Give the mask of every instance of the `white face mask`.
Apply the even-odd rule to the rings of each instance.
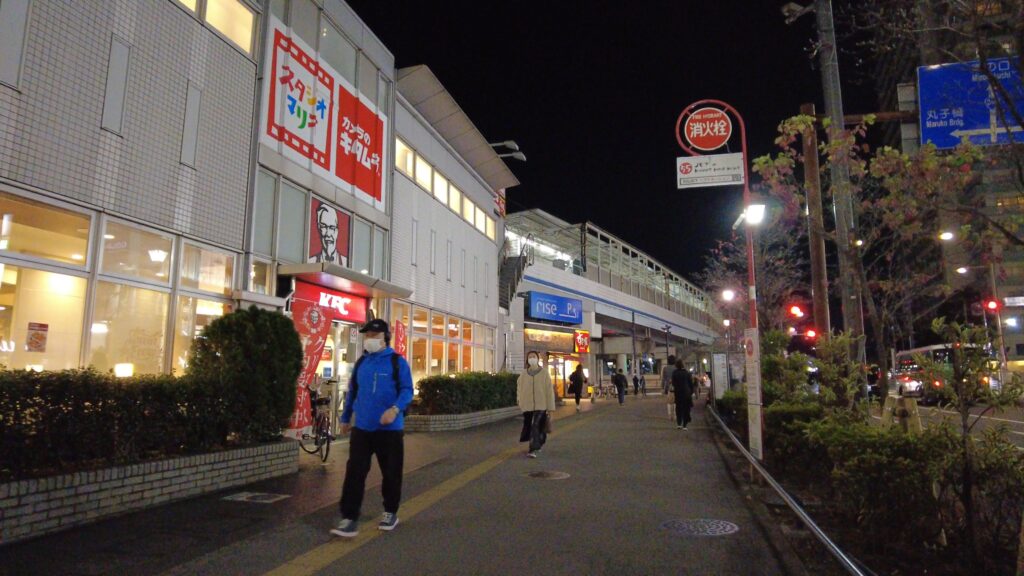
[[[364,348],[367,352],[371,353],[375,353],[379,351],[384,348],[384,343],[382,338],[369,338],[363,340]]]
[[[539,362],[538,358],[534,357],[530,357],[529,359],[528,357],[528,364],[532,367],[537,367],[539,363]]]

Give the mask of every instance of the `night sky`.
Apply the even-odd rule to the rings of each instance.
[[[506,161],[522,183],[508,192],[509,211],[540,207],[572,223],[589,220],[629,242],[691,279],[717,240],[728,238],[741,204],[741,186],[676,190],[675,157],[684,155],[675,140],[674,125],[681,110],[694,101],[709,98],[725,100],[745,116],[751,158],[773,151],[774,130],[781,119],[799,112],[800,103],[812,101],[823,110],[819,71],[808,56],[815,30],[813,13],[787,26],[779,9],[783,0],[688,0],[599,3],[536,1],[503,2],[477,1],[414,2],[350,0],[351,6],[394,54],[398,68],[426,63],[490,142],[516,139],[529,162]],[[846,113],[869,111],[875,107],[870,87],[857,80],[867,73],[843,67]],[[731,151],[740,151],[737,137]]]

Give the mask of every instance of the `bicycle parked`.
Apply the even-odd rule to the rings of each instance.
[[[322,461],[327,462],[331,442],[334,438],[330,430],[330,417],[331,395],[320,396],[319,386],[315,389],[309,387],[311,407],[313,418],[312,432],[303,434],[300,440],[300,447],[309,454],[319,454]]]

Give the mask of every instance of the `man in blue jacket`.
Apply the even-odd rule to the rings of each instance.
[[[385,320],[375,319],[366,323],[359,331],[364,334],[363,346],[366,352],[355,364],[341,417],[342,435],[351,432],[349,454],[340,502],[341,522],[329,532],[335,535],[350,538],[358,535],[358,524],[365,487],[365,481],[371,465],[371,457],[375,454],[382,473],[383,516],[377,529],[389,531],[396,527],[401,496],[404,451],[403,412],[413,399],[412,375],[408,363],[390,347],[390,328]],[[355,425],[350,424],[355,412]]]

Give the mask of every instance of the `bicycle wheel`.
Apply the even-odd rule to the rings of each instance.
[[[331,441],[331,436],[329,431],[327,422],[325,417],[319,426],[318,435],[318,441],[321,452],[321,458],[322,462],[327,462]]]
[[[305,433],[299,438],[300,448],[307,453],[312,454],[316,454],[320,449],[318,427],[314,420],[314,426],[310,433],[306,434]]]

